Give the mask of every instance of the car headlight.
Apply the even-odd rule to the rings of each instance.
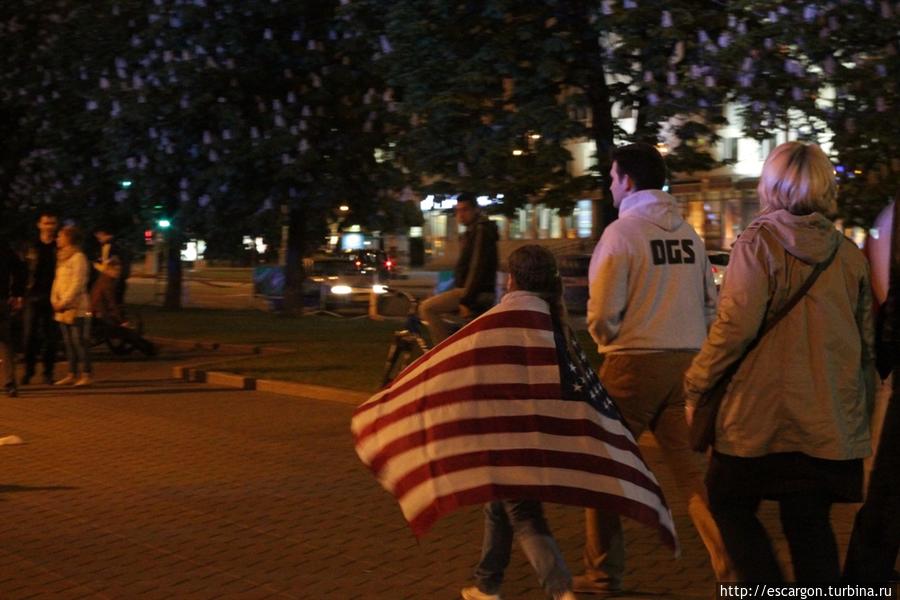
[[[339,284],[341,285],[335,285],[331,287],[331,293],[338,295],[347,295],[352,293],[352,288],[347,285]]]
[[[387,286],[380,284],[374,284],[372,287],[372,291],[376,294],[383,294],[388,292],[388,290]]]

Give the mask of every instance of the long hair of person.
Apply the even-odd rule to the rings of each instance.
[[[551,317],[555,326],[561,330],[568,344],[571,336],[567,313],[563,297],[563,286],[555,256],[546,248],[536,244],[530,244],[519,247],[511,253],[507,260],[509,273],[517,289],[534,293],[544,300],[549,304]]]

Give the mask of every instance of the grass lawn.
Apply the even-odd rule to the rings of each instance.
[[[158,307],[142,306],[140,310],[147,335],[199,341],[280,347],[294,351],[287,354],[248,357],[237,360],[223,359],[222,364],[208,367],[212,370],[222,370],[262,379],[273,379],[375,392],[379,387],[385,360],[393,331],[402,327],[402,321],[375,321],[367,319],[343,319],[326,316],[283,317],[257,311],[186,309],[179,311],[168,311]],[[583,330],[578,337],[594,364],[598,363],[596,348]]]

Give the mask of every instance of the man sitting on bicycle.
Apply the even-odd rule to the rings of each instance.
[[[146,355],[151,356],[157,353],[156,347],[131,328],[126,319],[122,306],[117,300],[118,279],[122,276],[122,262],[116,257],[111,257],[105,265],[105,269],[93,285],[90,296],[93,319],[93,326],[98,328],[102,339],[109,338],[116,338],[137,349]]]
[[[448,325],[441,319],[442,314],[458,312],[465,317],[482,312],[494,304],[495,297],[496,274],[498,263],[497,245],[499,234],[496,225],[482,213],[473,193],[461,193],[457,199],[456,212],[457,221],[466,227],[461,250],[454,272],[455,288],[427,299],[420,305],[419,314],[428,325],[433,345],[437,345],[450,335]]]

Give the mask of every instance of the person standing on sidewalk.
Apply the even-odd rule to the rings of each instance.
[[[28,270],[28,284],[25,305],[25,372],[22,379],[22,385],[28,385],[35,373],[39,354],[43,346],[43,381],[49,385],[53,384],[53,373],[57,347],[57,333],[54,322],[50,296],[56,269],[56,238],[58,223],[57,217],[53,212],[45,211],[40,213],[37,223],[39,238],[28,247],[26,258]]]
[[[54,319],[60,323],[69,367],[69,374],[54,385],[63,385],[86,386],[92,383],[92,368],[89,351],[90,302],[87,290],[90,268],[88,260],[80,248],[81,240],[80,230],[75,225],[68,225],[60,230],[56,240],[58,248],[56,274],[51,291],[51,303],[55,312]]]
[[[15,353],[11,330],[12,314],[21,308],[23,300],[25,281],[25,270],[22,262],[6,241],[2,241],[0,245],[0,353],[0,358],[3,364],[4,388],[7,396],[14,397],[18,394],[15,375]]]
[[[604,358],[599,376],[636,440],[648,426],[661,447],[680,487],[689,489],[688,511],[707,550],[718,581],[731,581],[732,574],[721,536],[708,508],[703,483],[705,457],[691,450],[684,416],[683,375],[706,337],[707,329],[715,316],[716,292],[710,264],[702,241],[682,216],[674,197],[662,191],[667,171],[662,157],[652,145],[638,143],[614,149],[610,174],[614,206],[620,210],[619,219],[607,226],[593,253],[589,269],[588,329]],[[575,577],[574,588],[576,592],[609,593],[621,590],[625,566],[624,540],[620,516],[586,508],[585,575]]]
[[[451,335],[449,329],[442,319],[442,315],[459,311],[469,314],[480,312],[490,307],[494,303],[498,260],[497,243],[499,236],[496,224],[482,213],[473,194],[463,193],[457,198],[456,213],[457,221],[466,227],[461,250],[454,273],[454,282],[455,288],[427,299],[420,304],[420,316],[428,325],[433,347]]]

